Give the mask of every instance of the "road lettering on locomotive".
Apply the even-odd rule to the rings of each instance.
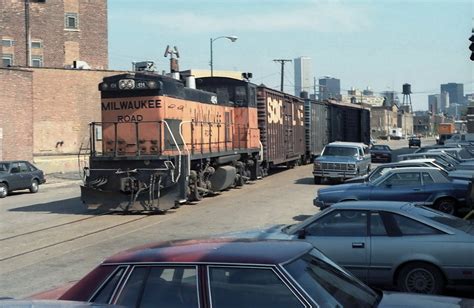
[[[141,115],[126,115],[124,116],[117,116],[117,122],[138,122],[143,121],[143,116]]]
[[[270,98],[272,97],[267,97],[268,120],[269,123],[282,124],[283,124],[283,121],[281,113],[283,102],[282,100],[274,99]]]

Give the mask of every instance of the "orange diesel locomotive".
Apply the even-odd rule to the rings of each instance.
[[[260,139],[256,101],[257,87],[249,82],[237,81],[238,85],[228,86],[226,92],[215,93],[186,87],[181,81],[152,73],[138,72],[104,78],[99,87],[101,95],[102,123],[91,123],[91,151],[84,184],[81,188],[81,199],[90,208],[98,208],[106,210],[162,212],[188,201],[200,200],[204,195],[213,194],[233,186],[243,185],[248,179],[255,179],[263,173],[262,162],[263,149]]]

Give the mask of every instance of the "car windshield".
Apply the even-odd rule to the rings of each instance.
[[[323,150],[322,156],[357,156],[358,152],[357,148],[348,147],[328,146]]]
[[[466,149],[463,148],[463,149],[458,150],[459,157],[461,157],[463,159],[473,159],[474,157],[474,155]]]
[[[408,212],[414,213],[434,221],[448,226],[474,235],[474,226],[472,221],[466,220],[447,214],[440,212],[424,206],[419,206],[411,205],[405,207],[404,210]]]
[[[284,266],[288,272],[317,304],[321,307],[374,307],[380,300],[380,296],[375,292],[356,278],[330,260],[317,250],[313,249],[308,253]]]
[[[386,173],[390,170],[392,170],[392,168],[391,167],[387,167],[381,166],[372,171],[374,172],[372,172],[369,177],[369,182],[373,182],[374,181]]]
[[[9,169],[9,164],[7,163],[0,163],[0,172],[5,171],[3,172],[7,172]]]

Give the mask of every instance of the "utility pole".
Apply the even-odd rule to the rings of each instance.
[[[280,89],[283,93],[284,83],[284,66],[286,62],[292,62],[292,60],[288,59],[274,59],[273,61],[281,64],[281,85]]]

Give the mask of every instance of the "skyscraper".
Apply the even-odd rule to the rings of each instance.
[[[440,95],[438,94],[434,94],[432,95],[428,95],[428,109],[432,114],[436,114],[439,112],[440,102]]]
[[[440,95],[440,111],[444,113],[445,112],[446,112],[450,105],[450,101],[451,101],[449,92],[445,91],[442,91]]]
[[[440,89],[440,93],[446,92],[449,93],[449,103],[452,104],[457,104],[464,105],[464,93],[463,84],[453,83],[448,83],[446,84],[441,84]],[[448,108],[449,106],[445,107]]]
[[[329,77],[319,78],[320,94],[320,100],[330,99],[328,98],[340,99],[341,96],[340,91],[340,80],[335,78]]]
[[[312,88],[312,76],[311,67],[312,63],[311,58],[307,57],[300,57],[295,59],[294,58],[294,62],[295,94],[296,96],[300,96],[301,92],[305,91],[309,93]]]

